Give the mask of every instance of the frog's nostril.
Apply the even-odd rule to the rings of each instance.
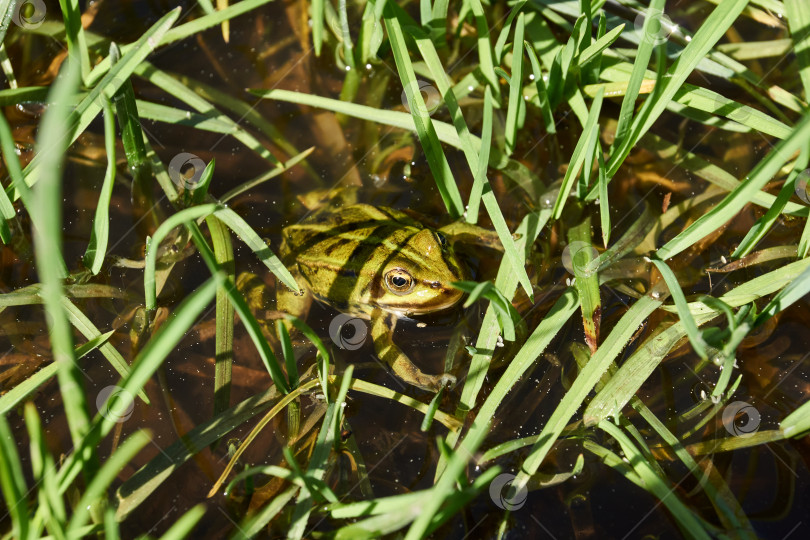
[[[435,281],[430,284],[430,288],[437,289],[441,287],[441,283],[439,281]]]

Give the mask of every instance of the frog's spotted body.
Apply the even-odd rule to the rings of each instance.
[[[282,252],[285,263],[295,277],[304,294],[296,295],[286,289],[278,292],[278,309],[302,316],[308,311],[312,297],[341,311],[370,320],[375,349],[379,357],[390,365],[397,375],[410,384],[432,391],[456,381],[451,374],[429,375],[423,374],[391,340],[397,317],[427,314],[448,308],[459,301],[463,293],[452,287],[451,282],[464,279],[464,272],[443,232],[426,228],[403,213],[389,208],[356,204],[350,206],[322,210],[300,223],[284,228]]]

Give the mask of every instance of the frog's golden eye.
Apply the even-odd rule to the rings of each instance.
[[[385,274],[385,283],[390,292],[398,295],[402,295],[410,293],[413,290],[415,282],[412,276],[406,271],[400,268],[394,268]]]
[[[445,235],[440,232],[437,232],[436,235],[440,244],[441,248],[446,248],[448,245],[448,241]]]

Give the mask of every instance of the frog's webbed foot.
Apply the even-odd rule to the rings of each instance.
[[[405,382],[431,392],[437,392],[442,388],[446,386],[452,387],[456,382],[456,377],[448,373],[436,375],[429,375],[424,373],[415,365],[411,361],[392,340],[392,335],[395,322],[395,316],[375,309],[372,315],[372,334],[375,350],[379,358],[391,367],[395,374]]]

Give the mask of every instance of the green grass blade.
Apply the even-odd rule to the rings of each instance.
[[[101,110],[100,98],[102,94],[111,97],[131,74],[134,70],[152,51],[151,43],[160,40],[176,20],[180,13],[180,8],[176,8],[164,16],[148,29],[120,60],[107,73],[101,80],[76,107],[65,121],[65,125],[70,127],[66,131],[65,135],[66,141],[59,144],[71,144],[88,127]],[[41,164],[43,158],[38,154],[24,170],[26,181],[29,185],[34,184],[43,172],[43,168]]]
[[[806,100],[810,95],[810,4],[802,0],[784,0],[784,6],[793,43],[793,52],[799,65],[799,74],[805,93]]]
[[[707,346],[687,305],[686,299],[674,273],[664,261],[655,258],[651,259],[661,274],[668,287],[678,312],[680,319],[683,323],[690,341],[695,352],[704,360],[708,360]]]
[[[297,388],[299,381],[299,375],[293,348],[287,328],[281,320],[276,320],[276,329],[284,358],[288,376],[289,385],[291,389]]]
[[[519,490],[526,486],[530,478],[540,466],[557,438],[584,401],[590,391],[630,340],[637,329],[662,302],[663,293],[659,288],[654,288],[650,293],[638,299],[622,317],[587,364],[582,370],[549,419],[512,484],[515,489]]]
[[[0,485],[12,523],[13,538],[24,539],[29,538],[30,520],[27,496],[28,490],[24,477],[22,465],[20,461],[15,439],[4,415],[0,415]]]
[[[742,208],[767,182],[771,180],[788,159],[805,144],[810,136],[810,114],[805,114],[789,137],[779,142],[775,148],[761,161],[757,165],[745,180],[708,213],[702,216],[656,252],[658,256],[662,261],[673,257],[718,228],[739,212]]]
[[[232,375],[234,327],[234,307],[229,298],[225,288],[219,288],[216,295],[216,323],[215,356],[214,400],[213,415],[215,416],[228,409],[230,402],[231,381]],[[235,279],[235,268],[233,247],[229,233],[223,224],[217,218],[207,215],[206,220],[211,236],[217,266],[223,270],[232,283]]]
[[[518,17],[515,27],[514,41],[515,45],[512,58],[512,69],[505,130],[505,151],[507,155],[511,155],[514,151],[516,144],[516,140],[518,128],[518,117],[519,109],[524,106],[522,93],[523,81],[523,49],[520,45],[524,42],[525,22],[525,16],[522,12]]]
[[[391,4],[387,4],[384,13],[384,19],[396,65],[410,108],[417,134],[421,143],[438,188],[449,214],[454,218],[460,217],[464,210],[462,201],[453,175],[443,151],[423,98],[419,90],[418,83],[409,56],[402,27]]]
[[[599,287],[599,276],[594,263],[597,257],[591,242],[591,220],[589,214],[581,223],[569,229],[568,233],[570,262],[575,278],[574,284],[577,291],[580,302],[582,318],[586,341],[592,354],[597,350],[598,346],[602,306]]]
[[[340,409],[342,409],[351,380],[354,366],[350,364],[343,375],[340,388],[334,402],[329,403],[306,473],[306,476],[316,480],[323,480],[327,467],[327,461],[335,443],[336,431],[334,423],[336,422]],[[308,488],[302,488],[299,493],[293,513],[290,526],[287,533],[289,538],[300,539],[304,535],[306,527],[312,508],[312,495]]]
[[[0,415],[6,414],[17,407],[30,395],[56,375],[59,365],[54,362],[44,367],[15,386],[0,397]],[[75,353],[76,358],[80,358],[104,344],[110,337],[114,331],[110,331],[105,334],[99,336],[76,348]]]
[[[562,216],[562,211],[569,196],[570,191],[574,184],[586,159],[586,149],[593,138],[594,134],[598,132],[598,121],[604,95],[604,90],[600,90],[594,99],[588,114],[582,133],[572,154],[569,166],[564,177],[563,182],[555,202],[552,215],[554,219],[558,219]]]
[[[692,538],[709,540],[712,536],[705,530],[703,524],[674,492],[676,486],[672,486],[658,475],[653,467],[620,428],[607,421],[602,421],[598,426],[616,440],[620,445],[624,455],[642,481],[645,489],[662,502],[671,513],[683,532],[687,532]]]
[[[172,525],[160,538],[162,540],[180,540],[187,537],[192,531],[196,525],[202,518],[207,510],[204,504],[198,504],[190,509],[179,518]]]
[[[312,0],[310,7],[310,12],[312,23],[312,34],[313,44],[316,56],[320,56],[324,39],[324,2],[327,0]]]
[[[54,361],[61,367],[57,373],[61,394],[73,396],[64,402],[65,410],[74,447],[78,447],[89,429],[90,418],[83,388],[83,376],[75,362],[72,331],[65,311],[61,302],[64,295],[62,280],[65,266],[62,254],[62,180],[61,176],[62,160],[68,145],[68,120],[72,111],[68,105],[79,84],[80,68],[79,63],[71,61],[53,86],[49,96],[50,106],[39,127],[39,136],[37,140],[37,154],[45,172],[33,192],[32,220],[38,225],[34,229],[36,267],[42,283],[40,294],[46,312]],[[81,456],[86,474],[91,474],[95,461],[86,450]]]
[[[287,269],[254,230],[249,226],[245,220],[231,209],[226,207],[220,207],[213,214],[232,230],[254,253],[265,266],[286,286],[293,291],[298,291],[299,287],[296,281]]]
[[[214,298],[218,286],[221,286],[225,279],[224,274],[216,274],[186,297],[140,352],[133,362],[130,373],[119,382],[119,392],[111,396],[115,403],[110,404],[110,410],[122,410],[131,405],[131,397],[140,391],[155,371],[172,352],[196,320]],[[94,450],[99,441],[116,425],[116,415],[110,414],[104,416],[100,415],[96,417],[92,428],[73,454],[68,456],[59,472],[59,492],[64,492],[74,480],[81,464],[79,456],[83,456],[87,450]]]
[[[65,30],[69,56],[80,63],[82,80],[86,78],[90,71],[90,62],[86,36],[82,25],[80,8],[78,0],[60,0],[60,4],[65,24]]]
[[[706,19],[663,78],[658,80],[655,100],[648,109],[643,111],[634,119],[627,135],[615,149],[608,164],[608,177],[612,179],[619,167],[640,138],[645,134],[659,117],[690,74],[716,43],[724,34],[747,4],[747,0],[727,0],[713,10]]]
[[[109,102],[106,98],[102,98],[105,139],[105,147],[107,158],[107,166],[95,213],[90,239],[83,259],[85,266],[89,268],[94,275],[98,274],[104,261],[107,249],[109,234],[109,208],[115,176],[116,167],[115,162],[115,120]]]
[[[181,225],[212,214],[218,208],[218,204],[207,204],[184,209],[169,217],[160,225],[151,238],[147,240],[147,249],[145,258],[144,283],[145,309],[151,313],[156,309],[156,294],[155,275],[157,260],[157,253],[161,243],[173,229]]]
[[[636,53],[636,57],[618,118],[618,124],[616,128],[615,145],[619,146],[629,131],[639,91],[652,55],[653,48],[656,44],[655,38],[658,33],[658,26],[660,26],[665,0],[651,0],[644,19],[643,27],[641,31],[642,38]]]
[[[477,36],[477,51],[479,58],[479,66],[483,74],[497,99],[500,95],[498,79],[494,71],[494,67],[492,46],[489,35],[489,29],[483,7],[480,0],[470,0],[469,4],[476,22]]]
[[[74,532],[80,527],[84,525],[85,521],[90,518],[90,507],[105,495],[108,488],[113,483],[120,472],[151,439],[148,433],[144,431],[138,431],[125,440],[121,446],[110,456],[106,460],[82,494],[81,498],[75,508],[67,528],[69,533]]]

